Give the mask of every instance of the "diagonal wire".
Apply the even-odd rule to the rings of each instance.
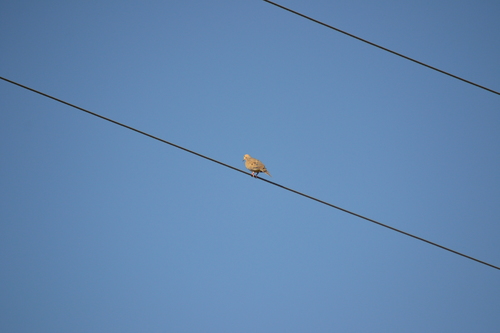
[[[23,88],[59,102],[87,113],[107,121],[131,130],[164,143],[168,144],[175,147],[211,161],[240,172],[247,174],[247,173],[239,169],[206,156],[185,148],[150,134],[127,125],[111,119],[80,107],[34,89],[21,84],[3,77],[0,77],[3,80]]]
[[[268,3],[302,17],[319,24],[336,31],[378,48],[413,62],[436,71],[454,78],[475,86],[493,93],[499,95],[500,95],[500,92],[494,90],[478,84],[455,75],[424,63],[389,49],[364,39],[332,26],[308,16],[268,0],[262,0]]]
[[[185,148],[145,132],[119,122],[90,111],[52,96],[39,91],[16,82],[0,76],[0,79],[51,99],[107,121],[131,130],[151,138],[167,144],[203,158],[231,169],[245,174],[251,176],[251,174],[222,162]],[[500,270],[500,267],[494,265],[467,255],[417,236],[382,223],[372,219],[340,207],[287,187],[268,180],[266,179],[256,178],[283,189],[307,198],[328,206],[339,210],[365,220],[413,238],[437,247],[450,252],[493,268]]]

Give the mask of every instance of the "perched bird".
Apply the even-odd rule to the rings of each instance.
[[[257,177],[257,175],[261,172],[263,172],[270,176],[272,175],[267,171],[267,170],[265,166],[262,162],[257,159],[251,157],[251,156],[247,154],[243,156],[243,160],[245,161],[245,167],[251,171],[252,171],[252,177]]]

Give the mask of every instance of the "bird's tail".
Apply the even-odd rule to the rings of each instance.
[[[272,177],[270,173],[266,170],[264,170],[264,174],[265,173],[271,177]]]

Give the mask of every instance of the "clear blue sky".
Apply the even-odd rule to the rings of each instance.
[[[488,267],[275,187],[4,82],[0,82],[0,332],[497,332],[500,325],[500,271]],[[500,265],[500,97],[362,43],[259,0],[217,1],[6,1],[0,2],[0,75],[239,168],[246,153],[262,160],[274,177],[268,179],[496,265]],[[303,1],[279,0],[281,4],[396,51],[495,90],[500,91],[500,1],[447,0],[443,1]]]

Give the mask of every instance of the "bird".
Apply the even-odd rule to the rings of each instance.
[[[261,172],[265,173],[271,177],[272,177],[270,173],[268,171],[263,163],[257,159],[253,158],[249,155],[245,154],[243,158],[243,161],[245,161],[245,166],[248,170],[252,171],[252,177],[257,177],[257,175]]]

